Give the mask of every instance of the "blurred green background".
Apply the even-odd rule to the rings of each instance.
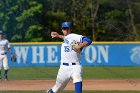
[[[55,40],[51,38],[50,33],[52,31],[56,31],[61,32],[60,26],[63,21],[69,21],[73,22],[73,32],[87,36],[93,40],[94,41],[139,41],[140,39],[140,0],[115,0],[117,1],[111,0],[59,0],[0,0],[0,27],[4,32],[7,39],[12,42],[28,42],[33,41],[31,42],[38,41],[60,41],[60,39],[55,39]]]

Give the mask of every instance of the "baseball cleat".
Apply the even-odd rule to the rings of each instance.
[[[3,79],[6,81],[8,81],[8,79]]]
[[[6,81],[8,81],[8,78],[6,77],[3,79]]]
[[[0,82],[2,82],[2,78],[0,78]]]
[[[42,93],[55,93],[53,91],[47,90]]]
[[[4,79],[6,81],[8,81],[8,77],[6,75]]]

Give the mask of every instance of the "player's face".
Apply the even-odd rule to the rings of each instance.
[[[62,32],[64,35],[65,36],[69,34],[70,34],[70,29],[68,28],[62,28]]]

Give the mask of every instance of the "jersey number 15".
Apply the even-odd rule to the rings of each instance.
[[[65,52],[70,52],[70,50],[69,46],[64,46],[65,51],[64,49]]]

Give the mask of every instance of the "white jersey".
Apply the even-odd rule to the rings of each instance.
[[[68,35],[63,38],[64,40],[61,47],[61,63],[75,63],[79,64],[80,62],[80,53],[74,51],[72,47],[72,43],[75,42],[79,43],[82,42],[82,37],[84,36],[72,33]]]
[[[7,39],[3,39],[1,40],[0,41],[0,54],[5,54],[8,47],[9,48],[10,48],[9,41]]]

